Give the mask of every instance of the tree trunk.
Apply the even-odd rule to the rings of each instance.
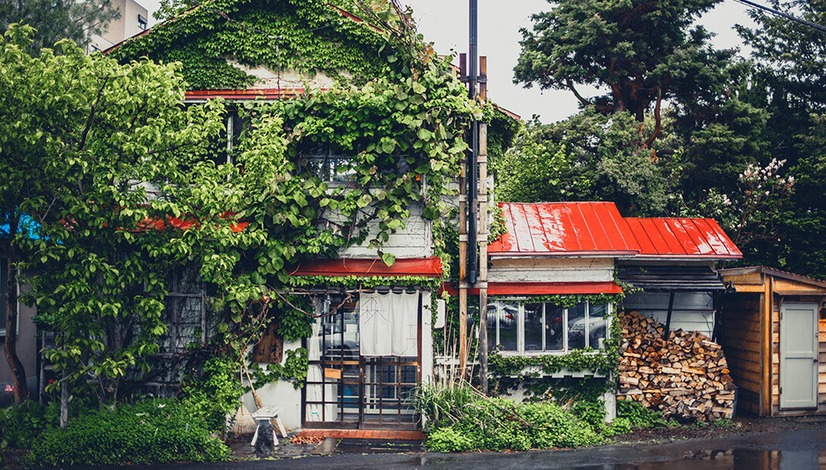
[[[64,370],[61,382],[60,414],[59,420],[60,428],[65,429],[68,423],[68,410],[70,393],[69,392],[69,383],[68,372]]]
[[[17,339],[18,299],[17,294],[17,258],[11,238],[17,233],[18,222],[12,217],[9,224],[9,238],[6,252],[7,256],[6,271],[7,276],[6,315],[5,323],[6,331],[4,349],[5,355],[11,372],[14,389],[14,399],[18,405],[29,398],[29,394],[24,367],[16,351]]]

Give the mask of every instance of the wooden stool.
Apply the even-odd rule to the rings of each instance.
[[[287,438],[287,433],[285,428],[279,417],[280,408],[272,406],[265,406],[252,413],[252,417],[256,422],[257,426],[251,444],[253,447],[257,441],[260,425],[260,421],[270,420],[274,419],[278,428],[281,433],[283,438]],[[278,440],[276,436],[275,428],[273,428],[273,441],[274,445],[278,445]]]

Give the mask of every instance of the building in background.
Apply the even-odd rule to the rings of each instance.
[[[100,51],[105,50],[122,41],[145,31],[148,27],[149,15],[147,9],[134,0],[113,0],[113,5],[120,13],[119,17],[113,20],[108,24],[106,29],[101,35],[93,34],[87,47],[87,52]]]

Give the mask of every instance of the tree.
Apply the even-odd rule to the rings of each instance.
[[[821,235],[826,224],[826,204],[823,192],[823,181],[826,176],[824,157],[826,153],[826,138],[822,130],[826,111],[826,34],[819,30],[783,17],[756,10],[750,13],[759,26],[753,29],[741,27],[737,30],[751,48],[756,64],[755,79],[752,84],[757,94],[749,101],[765,108],[770,115],[763,135],[775,157],[787,161],[789,172],[796,180],[790,207],[779,224],[782,235],[766,245],[765,256],[761,261],[826,279],[826,252]],[[771,1],[774,8],[810,22],[822,25],[826,24],[826,3],[822,0]]]
[[[544,89],[570,90],[584,107],[607,113],[629,112],[640,123],[654,105],[655,125],[647,141],[654,141],[659,131],[659,109],[664,99],[680,99],[681,95],[707,89],[714,92],[725,80],[725,74],[720,73],[732,55],[732,51],[716,51],[707,44],[710,34],[700,26],[692,26],[699,16],[721,0],[683,0],[666,2],[603,0],[562,0],[549,11],[533,15],[533,30],[522,29],[522,50],[515,69],[515,82],[530,86],[535,84]],[[609,89],[607,94],[590,98],[582,95],[578,89],[581,84]]]
[[[501,200],[530,202],[547,201],[606,200],[616,202],[621,211],[628,215],[650,215],[661,214],[667,206],[669,189],[674,184],[670,180],[671,159],[679,149],[680,141],[670,136],[670,119],[665,119],[667,134],[649,147],[645,144],[639,125],[629,113],[622,113],[606,116],[589,108],[564,121],[546,126],[535,121],[528,123],[504,158],[494,160],[492,164],[497,180],[497,197]],[[642,128],[650,133],[654,124],[650,119]]]
[[[176,65],[159,65],[146,61],[119,65],[113,60],[98,55],[88,56],[69,40],[58,43],[55,50],[44,49],[36,56],[30,55],[32,27],[11,27],[2,38],[0,98],[4,111],[0,116],[0,167],[5,175],[0,185],[0,209],[14,228],[24,216],[37,223],[38,237],[17,236],[4,246],[11,267],[25,272],[38,307],[38,323],[46,329],[58,332],[55,348],[44,353],[62,375],[62,386],[73,380],[93,378],[99,382],[101,402],[112,403],[117,394],[117,384],[129,368],[157,349],[158,338],[166,331],[163,321],[165,274],[171,267],[191,260],[198,238],[168,224],[156,225],[172,216],[184,217],[194,210],[179,201],[158,196],[155,190],[192,185],[195,175],[204,180],[215,173],[214,167],[201,162],[210,135],[217,135],[221,128],[220,106],[183,107],[183,82]],[[18,381],[22,372],[13,361],[13,342],[6,341],[7,355]],[[207,220],[218,209],[204,208],[197,214]],[[12,304],[7,322],[15,314]]]
[[[112,0],[7,0],[0,0],[0,31],[6,31],[13,23],[28,24],[36,29],[29,51],[35,52],[45,47],[50,47],[62,39],[69,39],[84,47],[88,44],[91,35],[103,32],[110,21],[119,18],[120,12],[112,4]]]

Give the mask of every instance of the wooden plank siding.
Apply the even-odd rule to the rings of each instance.
[[[823,305],[826,295],[826,282],[804,276],[764,267],[722,269],[723,281],[731,282],[737,293],[724,296],[724,334],[722,342],[735,383],[740,389],[738,408],[765,416],[794,416],[818,414],[826,415],[826,318],[821,317],[818,323],[818,366],[817,370],[818,388],[816,409],[780,410],[780,342],[783,334],[780,322],[780,310],[784,303],[801,302]]]
[[[728,296],[724,307],[723,330],[723,343],[724,351],[735,385],[739,388],[738,397],[738,407],[751,413],[759,414],[762,375],[761,352],[762,347],[760,317],[760,295],[738,293]]]
[[[826,340],[826,320],[822,319],[818,320],[818,336],[819,340],[818,357],[818,391],[817,406],[815,410],[780,410],[780,337],[782,333],[780,329],[780,314],[779,310],[781,302],[777,301],[772,316],[773,331],[772,338],[772,400],[771,415],[780,417],[787,416],[812,415],[812,414],[821,415],[826,414]],[[782,296],[784,300],[796,301],[807,300],[814,300],[808,297],[790,297]],[[789,286],[784,286],[784,291],[789,291]],[[774,297],[778,300],[779,296]]]

